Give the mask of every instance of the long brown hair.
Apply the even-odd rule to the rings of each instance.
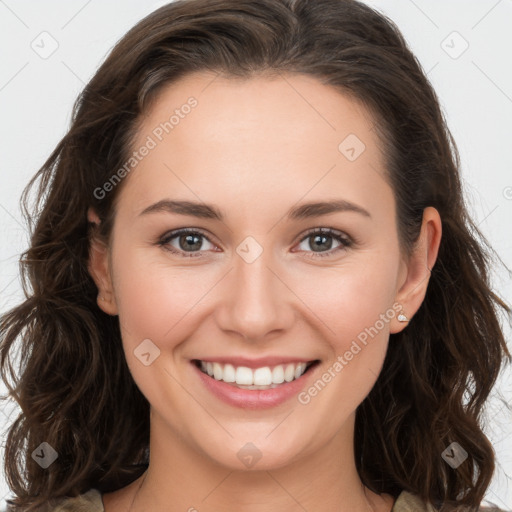
[[[30,510],[57,497],[74,496],[93,487],[103,492],[117,490],[139,477],[148,461],[149,405],[135,384],[124,359],[118,319],[104,313],[96,305],[97,289],[87,269],[91,227],[87,221],[87,209],[93,207],[102,221],[99,234],[108,242],[122,183],[107,194],[95,194],[128,160],[139,117],[162,87],[193,71],[212,71],[229,77],[248,78],[263,73],[299,73],[309,75],[363,103],[374,116],[397,205],[397,224],[402,248],[409,252],[418,236],[424,208],[434,206],[441,214],[443,238],[424,302],[406,329],[391,337],[383,369],[372,391],[357,410],[355,438],[356,464],[363,483],[376,492],[397,495],[404,489],[450,511],[459,505],[476,511],[494,472],[494,452],[481,427],[483,407],[505,359],[510,360],[498,314],[512,311],[490,288],[488,273],[495,254],[468,215],[461,188],[458,152],[430,83],[394,23],[370,7],[353,0],[177,0],[144,18],[120,40],[75,102],[70,129],[24,191],[22,202],[31,233],[31,244],[20,260],[26,300],[1,317],[0,361],[3,380],[22,411],[7,432],[5,469],[9,485],[16,496],[11,502],[12,510]],[[440,455],[451,442],[458,442],[469,454],[467,461],[454,471]],[[30,455],[44,441],[59,453],[55,462],[43,470]],[[36,184],[35,202],[30,206],[31,192]]]

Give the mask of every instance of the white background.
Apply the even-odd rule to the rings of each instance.
[[[116,41],[137,21],[164,2],[126,0],[122,3],[114,0],[70,0],[66,1],[0,0],[0,313],[13,306],[22,298],[17,262],[20,253],[27,245],[26,229],[19,210],[19,197],[28,180],[44,162],[67,129],[74,100]],[[437,91],[445,114],[460,151],[465,189],[476,222],[495,248],[505,264],[512,268],[512,239],[510,225],[512,218],[512,0],[413,0],[366,0],[390,17],[400,28]],[[512,509],[512,415],[502,399],[512,404],[512,372],[508,372],[501,377],[487,411],[489,425],[486,430],[497,452],[498,469],[487,498],[502,508]],[[494,290],[508,302],[512,303],[512,282],[503,268],[496,267],[493,278]],[[40,52],[51,50],[52,44],[59,44],[54,53],[45,60],[31,48],[39,44]],[[5,428],[10,409],[1,406],[0,427]],[[0,500],[8,493],[4,478],[0,476]],[[506,331],[510,346],[510,330],[508,326]]]

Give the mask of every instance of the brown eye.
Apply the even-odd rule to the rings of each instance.
[[[160,245],[171,252],[186,256],[184,253],[189,253],[190,256],[199,256],[203,251],[207,251],[216,247],[204,234],[195,230],[183,229],[168,233],[160,239],[159,244]]]
[[[351,246],[352,242],[350,238],[343,234],[326,227],[325,229],[317,229],[309,232],[301,241],[299,245],[299,250],[315,253],[314,257],[319,256],[328,256],[339,251]]]

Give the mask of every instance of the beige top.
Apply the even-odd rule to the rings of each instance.
[[[54,508],[52,512],[104,512],[104,508],[100,492],[95,489],[91,490],[74,498],[66,498]],[[433,512],[436,510],[432,507],[427,505],[416,496],[410,493],[403,491],[398,497],[392,509],[392,512]]]

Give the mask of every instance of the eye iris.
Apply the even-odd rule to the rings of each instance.
[[[331,249],[332,245],[332,237],[327,235],[318,234],[311,236],[310,239],[314,241],[311,245],[313,251],[318,252],[323,250],[327,250]],[[325,242],[328,240],[330,243]],[[317,248],[320,247],[320,249]]]
[[[178,243],[181,250],[188,252],[198,251],[201,250],[203,236],[198,234],[190,233],[185,233],[178,236]],[[333,237],[328,234],[317,233],[308,237],[313,252],[320,252],[329,251],[333,245]]]
[[[180,248],[186,251],[198,250],[201,248],[202,242],[201,236],[190,234],[186,234],[179,237],[179,242]]]

